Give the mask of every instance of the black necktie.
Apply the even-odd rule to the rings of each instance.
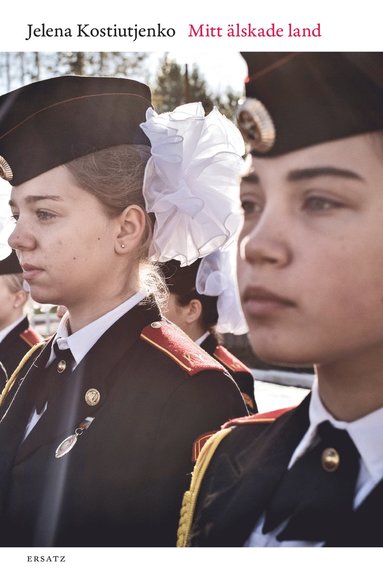
[[[36,410],[39,415],[42,411],[44,409],[45,405],[58,389],[63,388],[64,384],[71,372],[74,359],[72,354],[69,348],[62,350],[59,349],[57,342],[52,346],[56,357],[46,370],[42,376],[42,381],[39,387],[35,403],[36,403]]]
[[[328,420],[318,426],[319,442],[296,461],[292,468],[285,473],[266,511],[266,516],[263,532],[268,533],[287,520],[287,524],[277,536],[278,541],[297,540],[323,542],[336,538],[340,528],[345,526],[352,516],[354,492],[359,469],[359,454],[347,432],[333,427]]]

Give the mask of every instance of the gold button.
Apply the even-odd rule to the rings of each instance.
[[[88,389],[85,395],[85,399],[86,403],[90,406],[94,406],[98,404],[101,398],[100,392],[97,389],[93,388],[92,389]]]
[[[63,373],[66,369],[67,364],[65,360],[60,360],[57,365],[57,372],[59,373]]]
[[[159,321],[155,321],[157,322],[152,322],[151,325],[152,328],[160,328],[161,326],[161,322]]]
[[[325,471],[329,472],[333,472],[337,470],[339,466],[340,462],[340,458],[339,454],[336,449],[332,448],[326,448],[322,453],[321,460],[322,466]]]

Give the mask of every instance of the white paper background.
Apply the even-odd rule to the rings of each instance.
[[[112,0],[106,2],[67,0],[63,2],[17,0],[2,3],[0,19],[0,51],[20,51],[151,51],[161,53],[168,51],[181,62],[197,63],[208,82],[224,89],[228,86],[240,91],[247,70],[239,54],[239,50],[254,51],[378,51],[383,49],[379,3],[368,0],[358,3],[322,0],[322,2],[282,1],[268,0],[264,2],[208,2],[204,0],[194,0],[190,2],[127,2]],[[13,577],[33,579],[81,577],[100,578],[115,576],[134,580],[145,579],[214,580],[220,576],[227,578],[280,578],[308,579],[358,578],[373,574],[382,550],[358,550],[264,549],[212,549],[200,550],[154,549],[52,549],[0,549],[0,565],[2,575],[12,574]],[[48,26],[77,29],[75,25],[89,23],[91,27],[128,26],[150,27],[158,24],[176,29],[175,38],[142,38],[134,42],[130,39],[106,38],[36,38],[25,41],[29,23],[39,28],[43,22]],[[222,27],[225,32],[228,24],[236,24],[269,27],[273,22],[279,27],[287,28],[288,23],[303,27],[313,27],[320,23],[322,38],[226,38],[188,38],[189,25],[198,26]],[[65,555],[66,563],[29,562],[27,556]]]

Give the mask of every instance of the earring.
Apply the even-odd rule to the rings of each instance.
[[[123,244],[121,244],[121,248],[125,248],[125,245]]]

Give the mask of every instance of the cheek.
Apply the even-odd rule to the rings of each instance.
[[[241,296],[244,289],[247,287],[256,283],[256,269],[251,267],[243,258],[242,260],[238,250],[237,263],[237,275],[238,287],[240,295]]]
[[[302,303],[304,307],[304,311],[308,316],[307,323],[322,329],[335,340],[335,336],[341,335],[344,342],[347,336],[352,340],[359,340],[364,337],[382,334],[383,328],[383,249],[377,241],[367,237],[351,241],[346,246],[340,239],[335,252],[328,248],[322,248],[321,257],[317,260],[315,270],[306,265],[302,286]]]

